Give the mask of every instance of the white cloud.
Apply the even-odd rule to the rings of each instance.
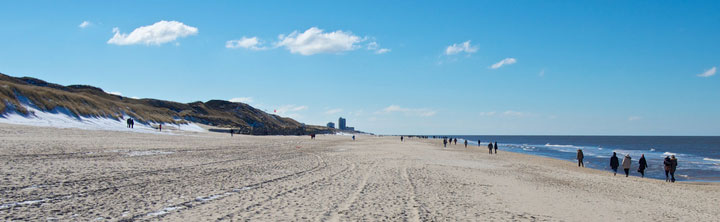
[[[325,114],[330,115],[336,114],[342,112],[342,109],[329,109],[331,110],[327,110],[325,113]]]
[[[374,52],[377,54],[383,54],[391,51],[391,49],[383,48],[379,49]]]
[[[447,55],[452,55],[457,54],[463,52],[470,54],[477,52],[477,47],[471,46],[470,41],[469,39],[468,41],[458,44],[457,43],[447,47],[445,51],[446,56]]]
[[[696,76],[703,77],[708,77],[712,76],[716,74],[716,67],[713,67],[709,69],[700,74],[699,74]]]
[[[493,116],[497,113],[494,111],[490,111],[492,112],[480,112],[479,115],[482,116]]]
[[[349,32],[345,32],[340,30],[332,32],[323,32],[323,30],[316,27],[312,27],[301,33],[295,31],[288,35],[279,35],[279,42],[275,44],[278,47],[284,47],[292,53],[295,53],[303,55],[311,55],[321,53],[338,53],[346,51],[351,51],[359,48],[358,43],[364,42],[366,38],[359,37]]]
[[[505,65],[508,65],[516,63],[518,61],[514,58],[506,58],[492,65],[490,68],[495,69],[497,69]],[[544,75],[544,72],[543,73]]]
[[[113,30],[114,35],[111,39],[107,41],[108,44],[125,45],[141,44],[152,45],[160,45],[166,43],[175,41],[177,38],[186,37],[192,35],[196,35],[198,32],[198,28],[189,26],[177,21],[165,21],[163,20],[148,26],[142,26],[134,30],[130,33],[120,33],[119,28],[115,27]]]
[[[93,24],[89,21],[83,21],[82,23],[77,26],[82,29],[83,29],[88,27],[92,25]]]
[[[238,98],[233,98],[229,100],[230,102],[241,103],[247,103],[245,104],[249,103],[253,102],[253,101],[252,97],[236,97]]]
[[[642,119],[642,117],[638,116],[630,116],[629,118],[628,116],[628,121],[633,121]]]
[[[118,96],[122,96],[122,93],[118,92],[108,92],[108,94],[117,95]]]
[[[495,116],[510,117],[524,117],[535,116],[533,113],[516,111],[510,110],[506,110],[508,111],[500,112],[491,111],[487,112],[480,112],[479,115],[485,117]]]
[[[374,54],[383,54],[391,51],[391,49],[384,48],[380,48],[378,43],[376,42],[370,42],[369,44],[368,42],[367,48],[368,50],[372,50],[376,53]]]
[[[253,37],[249,38],[244,36],[241,39],[237,40],[231,40],[227,41],[225,47],[230,49],[243,48],[254,50],[263,50],[267,48],[265,47],[260,46],[261,42],[259,41],[257,37]]]
[[[426,117],[432,116],[436,114],[438,112],[425,108],[420,108],[416,109],[408,108],[404,108],[397,105],[391,105],[387,107],[376,113],[395,113],[393,112],[403,113],[407,115],[412,115]]]
[[[299,106],[293,105],[283,105],[278,108],[274,109],[274,111],[276,114],[283,115],[288,115],[294,112],[300,111],[308,109],[308,107],[303,105]]]

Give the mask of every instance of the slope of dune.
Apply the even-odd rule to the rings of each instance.
[[[221,100],[213,100],[202,102],[183,103],[152,99],[136,99],[110,94],[97,87],[82,85],[74,85],[64,86],[29,77],[13,77],[0,73],[0,117],[7,119],[11,115],[21,116],[30,119],[41,119],[41,112],[65,115],[79,120],[86,119],[107,119],[120,122],[128,118],[134,118],[137,123],[144,125],[163,124],[185,125],[189,123],[199,123],[216,127],[233,128],[244,134],[263,135],[295,135],[312,133],[333,132],[325,127],[307,125],[286,117],[270,114],[243,103],[238,103]]]

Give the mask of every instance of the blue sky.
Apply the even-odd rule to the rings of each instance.
[[[322,125],[343,115],[357,129],[377,133],[414,134],[666,135],[720,135],[720,77],[714,73],[720,64],[720,5],[717,1],[670,2],[644,1],[415,1],[304,2],[290,1],[213,2],[145,1],[100,2],[93,1],[2,1],[0,17],[0,72],[15,76],[30,76],[62,84],[89,84],[130,97],[153,98],[185,102],[218,99],[244,101],[259,108],[308,123]]]

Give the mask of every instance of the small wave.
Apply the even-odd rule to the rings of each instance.
[[[677,153],[667,152],[665,152],[661,155],[666,156],[677,155]]]
[[[653,148],[651,148],[650,151],[655,151],[655,149]]]
[[[713,161],[720,162],[720,159],[705,158],[703,158],[703,160],[708,161]]]
[[[552,147],[568,147],[568,148],[572,147],[576,147],[577,146],[569,145],[556,145],[547,143],[546,145],[545,143],[545,146]]]

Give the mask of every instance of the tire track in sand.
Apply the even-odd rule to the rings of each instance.
[[[335,209],[328,212],[329,218],[325,221],[340,221],[340,212],[348,211],[351,206],[356,202],[358,198],[363,192],[367,186],[367,182],[370,176],[373,171],[375,164],[371,165],[363,176],[360,183],[358,185],[356,190],[352,193],[340,204]]]
[[[407,167],[403,167],[402,172],[402,178],[406,180],[405,181],[409,187],[409,189],[407,189],[408,193],[408,198],[407,207],[410,211],[408,217],[409,217],[407,221],[417,222],[421,221],[419,216],[420,212],[418,208],[421,207],[418,203],[416,193],[415,185],[413,184],[411,179],[409,175]]]

